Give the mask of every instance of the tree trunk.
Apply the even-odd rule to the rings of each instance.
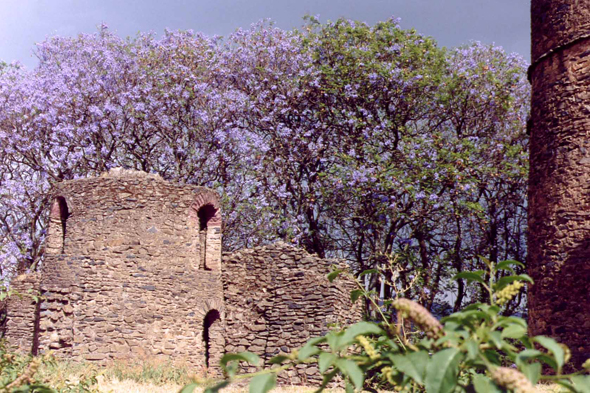
[[[590,355],[590,54],[590,2],[586,0],[532,0],[531,8],[532,24],[532,63],[529,73],[533,90],[530,126],[531,136],[530,151],[528,269],[535,282],[529,292],[529,321],[531,334],[551,336],[570,347],[575,367],[579,367]]]

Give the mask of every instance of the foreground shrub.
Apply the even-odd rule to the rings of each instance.
[[[97,372],[94,368],[78,367],[74,371],[69,363],[66,368],[62,363],[57,362],[50,354],[40,357],[27,356],[10,352],[3,341],[0,341],[0,392],[21,393],[87,393],[97,392]],[[75,378],[71,377],[75,373]]]
[[[227,375],[226,380],[205,391],[211,393],[216,392],[237,380],[250,378],[250,393],[269,392],[276,384],[276,374],[298,364],[316,362],[324,380],[318,391],[322,390],[339,375],[344,379],[347,393],[367,389],[373,391],[377,388],[400,391],[425,391],[429,393],[474,392],[480,393],[511,391],[519,393],[532,392],[539,381],[553,381],[573,392],[587,392],[590,388],[590,376],[584,375],[585,370],[567,375],[561,373],[569,358],[569,349],[550,338],[542,336],[531,337],[527,336],[527,324],[522,318],[502,315],[503,306],[521,290],[524,282],[533,282],[526,274],[514,275],[514,267],[523,265],[515,261],[506,261],[496,264],[482,258],[489,270],[460,273],[457,277],[482,286],[489,295],[489,301],[475,303],[439,321],[420,305],[408,299],[391,299],[380,302],[358,282],[358,289],[352,293],[353,301],[364,296],[376,307],[381,319],[377,322],[360,322],[341,331],[332,331],[325,336],[309,340],[305,346],[288,354],[282,354],[270,359],[272,367],[253,374],[238,374],[239,362],[258,363],[258,357],[252,353],[226,354],[220,362]],[[197,385],[185,386],[181,393],[191,393]],[[331,281],[338,275],[348,273],[337,271],[328,275]],[[396,312],[389,314],[383,311],[389,304]],[[553,371],[551,375],[542,375],[543,368]]]

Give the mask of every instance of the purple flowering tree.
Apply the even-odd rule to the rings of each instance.
[[[347,258],[355,269],[384,268],[396,254],[395,269],[386,271],[383,283],[373,274],[369,284],[389,297],[414,280],[416,284],[406,296],[417,298],[430,309],[445,302],[455,308],[480,295],[459,283],[454,300],[444,299],[452,284],[448,279],[458,271],[478,267],[477,254],[496,260],[512,258],[523,260],[526,250],[524,246],[527,137],[524,130],[529,90],[521,57],[507,55],[500,49],[476,43],[449,51],[437,47],[434,41],[410,30],[402,30],[394,19],[371,26],[346,20],[324,23],[311,18],[301,30],[283,31],[264,21],[223,40],[191,32],[166,32],[161,39],[146,33],[124,41],[102,26],[97,33],[70,38],[54,37],[38,45],[39,66],[30,71],[7,65],[0,66],[0,250],[2,279],[35,267],[42,260],[48,196],[57,181],[97,175],[117,165],[157,173],[166,179],[213,187],[221,193],[224,207],[224,246],[229,250],[284,239],[322,256]]]

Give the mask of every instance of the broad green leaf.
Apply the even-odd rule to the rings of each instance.
[[[485,350],[484,353],[485,358],[490,362],[495,365],[501,365],[501,359],[499,354],[498,351],[494,350]]]
[[[358,299],[358,298],[362,296],[364,292],[364,291],[363,291],[359,289],[351,291],[350,298],[351,296],[351,300],[354,304]]]
[[[517,339],[527,334],[527,329],[524,327],[520,325],[512,324],[504,329],[501,333],[501,337],[504,338],[510,338]]]
[[[516,358],[516,363],[519,367],[527,362],[532,359],[534,359],[543,354],[542,353],[542,352],[535,349],[525,349],[518,354]]]
[[[497,331],[492,331],[494,332],[490,332],[489,337],[491,342],[495,345],[497,349],[501,349],[503,348],[505,343],[504,342],[502,339],[501,333]]]
[[[342,338],[342,345],[346,345],[352,343],[355,338],[360,335],[367,335],[374,334],[379,335],[384,333],[382,329],[376,324],[371,322],[362,321],[355,324],[351,326],[346,329]]]
[[[266,393],[272,389],[276,386],[276,374],[272,373],[268,373],[270,374],[265,374],[259,375],[255,377],[250,381],[249,388],[249,393]]]
[[[332,353],[326,352],[322,352],[319,356],[318,363],[319,369],[321,373],[324,373],[329,367],[333,365],[336,360],[338,359],[337,356]]]
[[[331,272],[327,275],[327,279],[331,282],[333,282],[343,270],[342,269],[338,269],[336,270]]]
[[[499,393],[503,391],[490,380],[487,376],[479,374],[475,374],[473,378],[473,383],[476,393]]]
[[[389,357],[392,361],[397,369],[411,378],[418,383],[422,385],[424,384],[424,376],[429,359],[428,353],[422,351],[409,353],[408,355],[394,354],[389,355]]]
[[[250,364],[254,365],[258,365],[260,358],[256,354],[249,352],[242,352],[235,354],[225,354],[221,359],[220,363],[223,369],[230,361],[244,361]]]
[[[351,385],[349,381],[347,381],[345,387],[345,392],[348,393],[354,393],[354,389],[352,385]]]
[[[195,383],[192,383],[185,386],[181,389],[179,393],[193,393],[194,390],[199,387],[199,385]]]
[[[379,274],[379,271],[376,269],[367,269],[369,270],[365,270],[358,275],[359,278],[369,274]]]
[[[470,340],[465,343],[465,346],[467,350],[467,359],[470,360],[476,360],[478,357],[480,352],[479,351],[479,347],[478,343],[472,340]]]
[[[564,365],[564,351],[562,347],[553,339],[548,337],[542,336],[537,336],[533,340],[541,345],[553,354],[556,362],[559,369]]]
[[[512,265],[519,266],[523,268],[526,266],[524,264],[518,261],[514,260],[506,260],[498,263],[495,268],[496,271],[501,270],[508,270],[514,273],[514,269],[511,267]]]
[[[456,348],[448,348],[434,354],[428,363],[425,376],[426,393],[449,393],[453,391],[457,385],[458,367],[462,357],[461,352]]]
[[[590,375],[585,375],[587,376],[578,375],[580,376],[574,376],[570,378],[570,379],[574,386],[577,392],[582,393],[590,393]]]
[[[575,387],[570,381],[566,380],[556,380],[555,383],[564,387],[568,389],[573,392],[577,392],[576,388]]]
[[[314,393],[318,393],[323,391],[323,389],[325,389],[329,383],[334,377],[338,372],[338,369],[334,369],[334,370],[327,374],[325,374],[321,385],[320,386]]]
[[[541,363],[533,363],[529,364],[523,364],[519,367],[520,369],[526,377],[530,380],[533,385],[536,385],[539,380],[541,373],[542,366]]]
[[[507,317],[505,316],[500,316],[498,319],[498,323],[493,328],[505,326],[504,327],[514,324],[518,325],[526,329],[528,325],[527,324],[525,320],[521,318],[512,316]]]
[[[520,275],[514,275],[503,277],[498,280],[494,286],[494,291],[498,291],[502,289],[508,285],[516,281],[524,281],[528,282],[532,284],[533,282],[532,278],[528,275],[526,274],[522,274]]]
[[[485,284],[485,280],[483,279],[482,275],[477,272],[473,272],[468,271],[459,273],[453,277],[453,280],[461,279],[465,279],[469,282],[474,281],[479,282]],[[483,271],[479,271],[482,273],[483,275]]]
[[[230,384],[229,381],[223,381],[215,385],[204,390],[204,393],[217,393],[222,389],[226,387]],[[187,392],[181,391],[181,393],[191,393],[194,391],[192,390],[191,390]]]
[[[316,346],[316,344],[324,340],[324,336],[320,338],[315,338],[310,340],[299,350],[298,355],[298,359],[301,361],[305,360],[314,355],[320,352],[320,351]],[[329,333],[328,336],[330,335]]]
[[[361,389],[364,382],[364,375],[362,371],[358,365],[354,361],[347,359],[338,359],[335,364],[335,365],[344,375],[348,376],[353,383],[357,389]]]

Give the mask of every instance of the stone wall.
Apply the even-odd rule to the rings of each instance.
[[[223,298],[220,276],[221,244],[221,222],[217,195],[206,188],[169,183],[156,176],[140,172],[113,170],[106,176],[64,182],[59,186],[51,212],[45,259],[42,270],[41,290],[44,300],[40,305],[39,350],[43,352],[50,349],[74,359],[104,361],[114,359],[160,357],[202,366],[206,364],[206,354],[216,354],[216,348],[222,348]],[[219,317],[204,331],[206,315],[214,309]]]
[[[66,181],[57,186],[50,213],[44,260],[39,275],[21,276],[11,284],[15,290],[38,288],[42,299],[38,305],[27,298],[10,298],[6,334],[11,344],[26,352],[41,353],[51,350],[67,359],[104,362],[113,360],[162,358],[218,372],[219,361],[224,353],[249,350],[260,355],[265,361],[280,352],[288,352],[303,345],[309,338],[323,335],[334,325],[348,325],[361,319],[361,304],[352,307],[349,295],[354,283],[340,280],[330,284],[326,278],[331,265],[343,262],[322,259],[283,243],[241,251],[221,258],[221,219],[217,194],[207,188],[169,183],[155,175],[116,169],[100,177]],[[283,376],[282,382],[297,383],[320,382],[317,367],[302,367]]]
[[[5,336],[9,347],[20,352],[29,353],[36,353],[36,344],[35,333],[37,329],[38,303],[33,296],[38,296],[39,278],[39,274],[23,274],[15,278],[11,283],[10,289],[11,295],[7,298],[6,305],[7,314],[6,317]]]
[[[308,339],[326,334],[330,328],[336,325],[345,326],[361,320],[361,306],[359,301],[354,307],[350,300],[350,292],[354,286],[352,282],[340,279],[330,283],[326,277],[332,264],[341,265],[342,261],[322,259],[282,242],[267,246],[239,251],[223,257],[223,274],[226,309],[226,352],[250,351],[257,354],[266,362],[272,357],[282,352],[287,353],[302,346]],[[291,370],[280,375],[282,382],[296,384],[321,382],[316,365],[308,366],[300,365],[297,370]]]

